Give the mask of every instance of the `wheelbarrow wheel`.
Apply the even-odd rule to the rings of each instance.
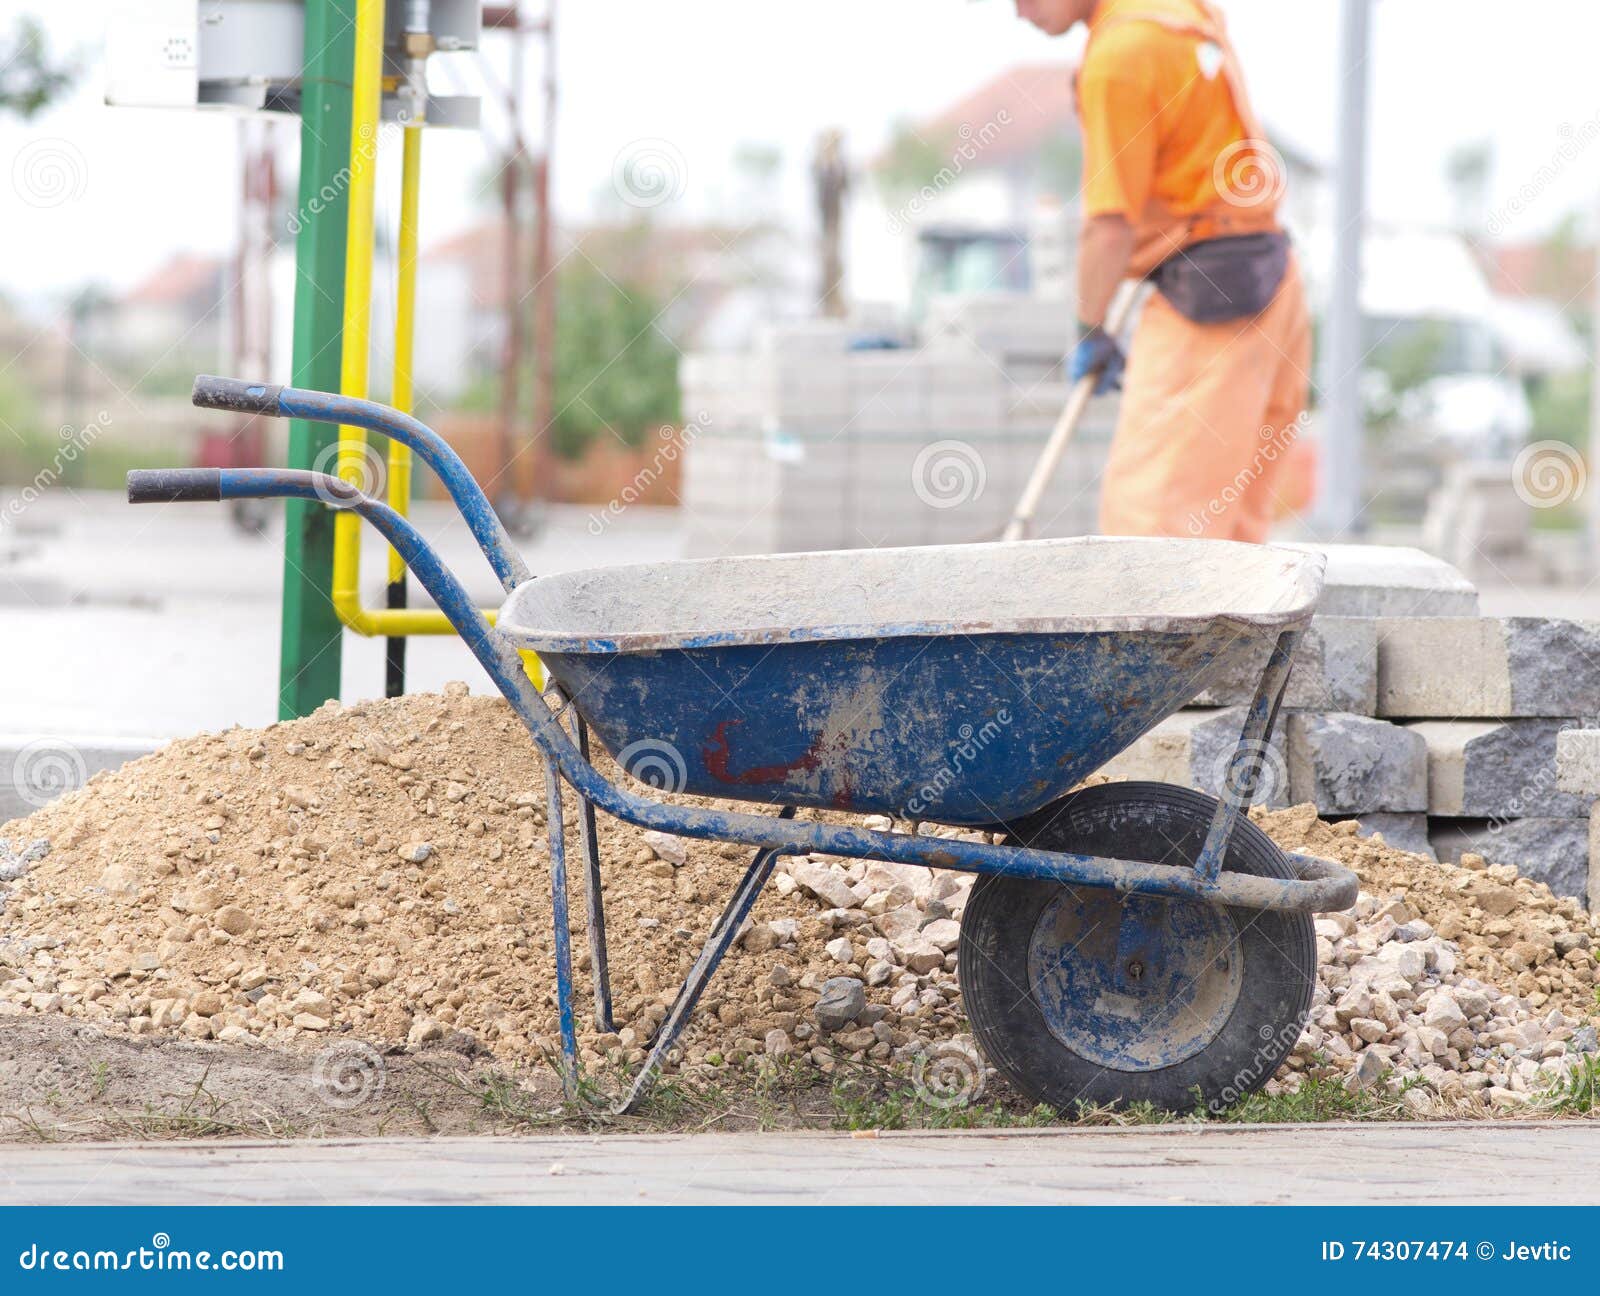
[[[962,921],[958,966],[964,1002],[978,1044],[990,1063],[1022,1093],[1056,1108],[1146,1102],[1171,1111],[1191,1111],[1198,1103],[1217,1111],[1265,1084],[1294,1045],[1307,1018],[1316,981],[1316,948],[1311,914],[1234,908],[1198,901],[1120,895],[1109,890],[990,875],[974,884]],[[1012,840],[1037,848],[1186,866],[1197,858],[1217,802],[1208,796],[1164,783],[1107,783],[1079,790],[1007,830]],[[1225,870],[1277,878],[1296,876],[1287,858],[1260,829],[1242,817],[1232,833]]]

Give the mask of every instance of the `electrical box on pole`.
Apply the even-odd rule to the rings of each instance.
[[[106,102],[113,106],[233,109],[237,111],[301,113],[306,0],[109,0],[106,49]],[[481,6],[474,0],[431,0],[423,9],[435,52],[446,53],[476,50],[481,35]],[[407,0],[386,0],[385,76],[405,81],[406,69]],[[428,96],[425,118],[430,126],[475,128],[479,122],[476,96]],[[383,97],[384,120],[400,120],[403,96],[391,91]]]

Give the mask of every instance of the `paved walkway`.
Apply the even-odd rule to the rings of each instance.
[[[7,1147],[0,1151],[0,1204],[600,1204],[604,1203],[755,1204],[1599,1204],[1600,1123],[1420,1124],[883,1134],[871,1139],[838,1134],[729,1134],[246,1143],[70,1144]]]

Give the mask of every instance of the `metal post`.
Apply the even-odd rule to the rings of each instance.
[[[340,387],[347,211],[346,187],[339,178],[349,153],[355,0],[306,0],[301,145],[298,198],[292,375],[295,386],[335,392]],[[280,719],[305,715],[340,692],[342,629],[331,600],[334,514],[315,501],[287,500],[279,701]],[[288,467],[306,470],[337,437],[336,428],[294,419],[289,429]]]
[[[1364,481],[1363,422],[1359,390],[1364,351],[1361,305],[1361,255],[1365,224],[1365,194],[1371,0],[1343,0],[1339,56],[1338,133],[1335,172],[1335,259],[1326,321],[1327,337],[1322,383],[1325,402],[1324,439],[1326,489],[1320,508],[1322,526],[1337,536],[1357,527],[1362,507]]]

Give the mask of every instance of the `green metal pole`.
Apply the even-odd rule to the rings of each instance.
[[[355,0],[305,0],[301,149],[298,195],[292,379],[295,386],[334,392],[340,387],[354,32]],[[307,714],[340,692],[342,629],[331,602],[334,514],[316,501],[287,500],[279,704],[280,719]],[[294,419],[289,426],[288,465],[307,470],[337,438],[337,429]],[[331,456],[322,461],[331,472]]]

